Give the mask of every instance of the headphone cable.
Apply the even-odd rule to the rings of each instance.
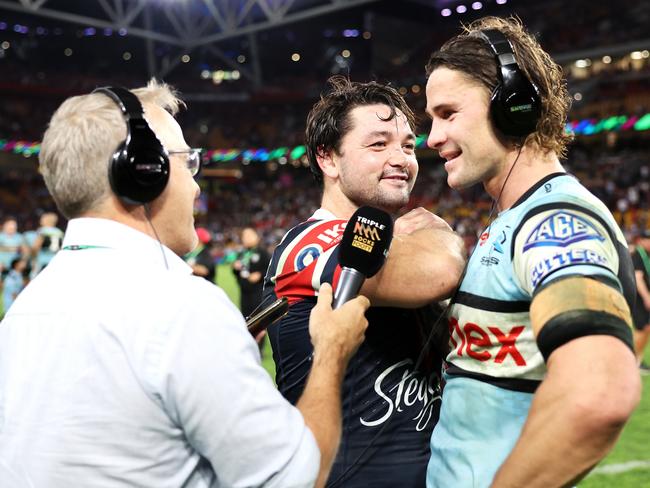
[[[148,203],[144,203],[143,205],[145,213],[145,216],[154,234],[157,241],[158,241],[165,266],[166,269],[169,270],[169,267],[165,252],[161,241],[150,217],[150,208]]]

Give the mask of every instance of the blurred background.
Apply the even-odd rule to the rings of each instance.
[[[565,165],[611,208],[630,239],[648,225],[650,112],[650,3],[631,0],[612,2],[588,0],[561,1],[487,0],[483,1],[419,0],[0,0],[0,218],[15,216],[20,233],[37,227],[40,214],[54,209],[36,169],[38,144],[51,114],[66,97],[111,84],[139,87],[155,76],[179,89],[189,108],[178,117],[189,145],[206,148],[209,161],[199,180],[204,192],[197,206],[197,225],[209,229],[217,258],[239,242],[240,228],[251,225],[260,231],[263,244],[273,247],[286,229],[311,214],[320,197],[308,171],[302,143],[305,116],[332,74],[344,74],[359,82],[372,79],[391,83],[401,91],[421,119],[417,133],[425,135],[428,129],[424,115],[424,67],[431,51],[459,30],[459,26],[483,15],[518,15],[565,70],[573,103],[568,129],[578,134]],[[472,244],[490,203],[480,186],[462,194],[448,189],[438,155],[425,147],[423,137],[418,140],[421,170],[411,204],[425,206],[445,217]]]
[[[261,237],[260,247],[272,250],[287,229],[309,216],[318,205],[320,193],[309,172],[303,145],[304,119],[332,74],[344,74],[357,81],[375,80],[392,83],[403,94],[421,120],[417,129],[420,172],[410,205],[427,207],[447,220],[472,248],[488,214],[490,201],[480,186],[464,192],[449,190],[438,154],[425,147],[425,66],[430,52],[460,30],[460,26],[484,15],[518,16],[565,71],[573,103],[567,128],[577,134],[564,166],[609,206],[631,243],[650,223],[650,1],[542,0],[170,0],[0,0],[0,220],[13,219],[26,249],[33,245],[41,227],[66,228],[64,218],[49,226],[56,211],[37,170],[39,143],[51,114],[65,98],[105,85],[143,86],[153,76],[176,87],[189,107],[178,116],[190,146],[206,148],[207,163],[198,179],[203,192],[196,206],[196,225],[206,231],[201,240],[216,271],[216,278],[238,303],[238,288],[230,266],[243,252],[241,229],[251,226]],[[650,486],[650,448],[639,448],[628,456],[644,464],[615,477],[642,476],[628,486]],[[591,476],[590,486],[612,486],[610,475]],[[647,445],[649,415],[647,401],[641,431]],[[55,232],[39,245],[55,252]],[[33,275],[40,264],[32,262],[23,275]],[[4,226],[1,234],[11,233],[12,225]]]

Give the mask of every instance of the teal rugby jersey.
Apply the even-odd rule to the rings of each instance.
[[[432,436],[432,455],[427,476],[427,487],[461,486],[468,487],[489,486],[495,473],[518,439],[536,388],[546,373],[545,362],[537,346],[530,322],[529,309],[533,294],[538,287],[564,276],[577,274],[604,278],[619,288],[630,304],[634,298],[634,276],[625,238],[608,209],[573,177],[564,173],[555,173],[546,177],[532,187],[510,208],[502,212],[482,235],[469,261],[467,271],[456,299],[449,312],[450,343],[440,419]]]

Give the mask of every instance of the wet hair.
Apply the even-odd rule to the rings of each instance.
[[[328,81],[331,87],[329,91],[321,95],[320,99],[313,107],[308,115],[305,134],[305,142],[311,171],[317,181],[322,185],[323,179],[322,171],[318,163],[318,156],[330,151],[334,151],[339,154],[342,139],[352,128],[351,112],[355,107],[379,104],[388,106],[390,110],[389,116],[383,120],[391,120],[397,116],[399,110],[403,113],[411,128],[415,128],[415,116],[402,96],[391,86],[374,81],[364,83],[351,81],[343,76],[333,76]]]

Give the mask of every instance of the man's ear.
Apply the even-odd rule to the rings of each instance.
[[[335,150],[327,150],[322,147],[318,149],[317,157],[317,161],[320,168],[324,176],[334,179],[338,177],[339,171],[338,165],[337,158],[335,158]]]

